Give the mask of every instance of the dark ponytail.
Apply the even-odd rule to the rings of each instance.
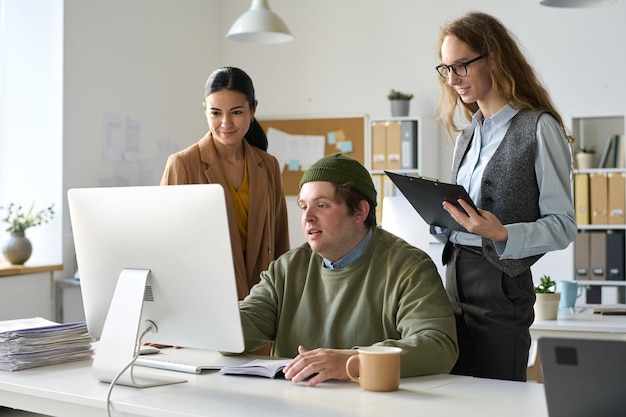
[[[268,139],[262,127],[255,118],[251,123],[248,132],[246,133],[245,138],[249,144],[258,148],[266,152],[268,148]]]

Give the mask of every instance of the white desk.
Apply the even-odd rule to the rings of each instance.
[[[500,417],[504,415],[512,417],[548,417],[542,384],[503,381],[448,375],[440,375],[403,379],[399,390],[391,393],[374,393],[361,390],[356,383],[340,381],[329,382],[310,388],[302,384],[295,385],[289,381],[243,376],[227,376],[210,371],[199,375],[186,375],[190,381],[182,384],[140,389],[118,386],[114,388],[112,396],[112,415],[161,417],[226,416],[233,417],[268,416],[329,417],[399,415],[420,415]],[[0,405],[28,411],[63,417],[106,416],[105,400],[108,384],[96,381],[91,375],[91,362],[84,361],[12,372],[0,372]],[[169,371],[149,370],[155,373],[174,374]]]
[[[609,339],[618,340],[626,340],[626,316],[593,314],[593,307],[586,307],[584,311],[578,312],[581,308],[577,306],[574,313],[569,310],[559,310],[557,320],[534,321],[530,329],[531,336],[534,340],[545,336],[556,337]]]
[[[581,312],[581,307],[576,307],[574,311],[560,309],[556,320],[535,321],[530,328],[532,342],[529,358],[528,380],[543,382],[543,376],[541,370],[541,361],[536,340],[542,337],[556,337],[586,339],[626,340],[626,316],[593,314],[593,306],[586,306]]]

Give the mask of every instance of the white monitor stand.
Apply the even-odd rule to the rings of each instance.
[[[126,366],[126,371],[117,379],[116,383],[123,385],[140,388],[187,382],[187,379],[156,375],[148,375],[136,374],[134,365],[129,365],[133,362],[140,345],[139,334],[144,298],[149,302],[151,295],[149,277],[151,271],[138,269],[124,269],[120,275],[103,328],[102,333],[94,358],[92,369],[94,377],[103,382],[111,383]],[[156,326],[151,321],[147,326]],[[158,327],[150,331],[158,332]]]

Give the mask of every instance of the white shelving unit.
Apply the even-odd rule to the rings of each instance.
[[[618,161],[624,161],[626,153],[625,121],[624,116],[603,116],[599,117],[577,117],[573,119],[572,128],[576,139],[575,148],[591,148],[595,150],[592,166],[595,168],[587,169],[576,169],[575,173],[585,174],[604,173],[626,173],[626,166],[599,168],[600,162],[609,138],[614,135],[620,135],[621,139],[618,150],[619,154]],[[606,280],[576,280],[581,284],[585,286],[587,303],[593,304],[603,302],[602,292],[604,287],[614,287],[617,291],[617,302],[626,303],[626,281]],[[579,232],[618,230],[626,230],[626,224],[578,224]],[[626,265],[622,265],[623,270]]]
[[[401,194],[396,191],[391,181],[384,172],[385,170],[412,175],[423,175],[423,162],[425,151],[422,138],[422,124],[420,119],[416,117],[388,117],[384,118],[374,118],[370,119],[367,131],[365,147],[365,165],[372,175],[378,194],[377,222],[382,224],[382,203],[385,196],[397,196]],[[405,137],[407,124],[413,127],[413,137]],[[411,162],[410,167],[401,168],[407,161]],[[378,133],[373,133],[376,127]]]
[[[422,124],[420,118],[416,117],[390,117],[386,118],[374,118],[370,120],[366,138],[365,151],[365,165],[372,174],[384,174],[384,169],[374,169],[372,161],[373,155],[372,141],[373,139],[372,128],[375,123],[400,122],[417,122],[415,150],[415,158],[417,162],[417,166],[415,168],[407,169],[390,169],[396,172],[402,172],[415,175],[422,175],[424,163],[422,161],[424,153],[427,151],[424,147],[422,137]]]
[[[386,180],[387,184],[378,184],[379,191],[391,197],[386,200],[386,215],[383,215],[383,198],[379,197],[379,205],[377,209],[378,222],[382,227],[404,239],[411,244],[425,251],[434,261],[441,276],[445,278],[445,268],[441,263],[441,252],[444,246],[430,235],[428,226],[401,193],[395,190],[391,194],[387,187],[391,185],[391,181],[384,172],[385,169],[373,169],[372,130],[373,123],[402,122],[416,122],[417,126],[414,151],[416,155],[409,155],[417,161],[413,168],[388,168],[389,171],[415,176],[435,177],[433,173],[438,172],[439,158],[439,138],[431,135],[426,139],[424,135],[424,126],[420,117],[384,117],[370,119],[366,135],[365,152],[365,166],[371,173],[373,177],[378,177]]]

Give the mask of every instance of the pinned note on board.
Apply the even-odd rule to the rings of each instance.
[[[351,141],[343,141],[338,143],[338,149],[343,153],[349,153],[353,151],[353,145]]]
[[[362,115],[356,115],[347,117],[325,117],[297,118],[289,117],[282,119],[258,119],[268,138],[269,146],[267,151],[277,159],[281,168],[284,189],[286,195],[297,195],[299,191],[299,181],[304,171],[313,163],[323,156],[339,152],[343,153],[364,163],[365,147],[365,132],[368,119]]]

